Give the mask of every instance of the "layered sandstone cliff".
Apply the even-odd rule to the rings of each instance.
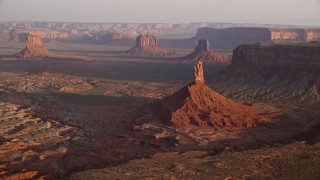
[[[135,32],[129,31],[131,32],[125,32],[119,31],[121,32],[97,32],[87,33],[83,36],[82,40],[84,41],[99,42],[110,42],[122,40],[126,40],[137,36],[137,33]]]
[[[154,36],[146,34],[142,34],[136,38],[136,42],[134,46],[126,52],[129,54],[138,55],[164,55],[168,53],[166,50],[159,47],[157,42],[157,38]]]
[[[210,50],[209,45],[209,41],[206,39],[201,39],[197,41],[195,49],[192,53],[184,57],[183,58],[183,62],[188,63],[194,63],[200,61],[198,60],[202,60],[205,63],[220,64],[224,63],[228,63],[226,58],[223,58],[223,57],[216,54]]]
[[[0,42],[5,43],[24,43],[29,33],[34,34],[36,34],[45,39],[65,39],[69,38],[68,33],[60,32],[48,30],[6,30],[0,30]]]
[[[268,28],[255,28],[243,27],[239,28],[227,28],[223,29],[207,28],[200,28],[196,36],[190,40],[201,39],[207,39],[216,43],[212,46],[215,48],[234,48],[242,44],[266,43],[270,44],[279,43],[301,43],[313,41],[320,41],[320,29],[290,29]]]
[[[281,103],[297,103],[300,105],[309,104],[307,105],[320,104],[320,42],[311,42],[307,43],[286,45],[270,45],[264,44],[242,45],[238,47],[234,50],[232,61],[232,65],[218,75],[213,78],[214,87],[225,95],[234,96],[245,100]]]
[[[236,65],[254,67],[280,68],[295,69],[304,69],[308,70],[315,69],[320,69],[320,46],[314,45],[313,46],[313,42],[308,44],[284,45],[268,45],[262,44],[246,45],[242,45],[236,48],[233,53],[232,65]]]

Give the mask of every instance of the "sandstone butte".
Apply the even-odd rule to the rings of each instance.
[[[159,47],[157,42],[157,38],[154,36],[147,34],[142,34],[136,38],[136,42],[134,46],[131,49],[127,50],[128,55],[129,54],[136,55],[165,55],[169,52],[168,51]]]
[[[210,50],[209,45],[209,41],[206,39],[199,39],[196,44],[195,49],[192,53],[184,57],[183,58],[185,63],[192,63],[196,62],[200,60],[203,60],[204,63],[212,63],[217,64],[228,63],[228,61],[224,58],[216,54]]]
[[[213,128],[236,127],[252,127],[256,126],[257,113],[253,107],[244,105],[240,103],[237,103],[224,97],[211,89],[205,84],[202,61],[199,61],[197,65],[194,68],[194,82],[184,87],[173,94],[155,103],[154,108],[154,114],[160,118],[163,124],[169,125],[178,128]]]
[[[44,57],[54,56],[54,54],[48,51],[44,46],[43,40],[40,36],[33,34],[29,34],[26,39],[26,48],[13,56],[20,59],[27,59],[37,57],[45,58]]]
[[[18,53],[6,58],[1,58],[4,60],[20,60],[39,59],[65,59],[84,60],[90,60],[88,57],[82,56],[64,55],[56,54],[47,50],[44,46],[44,43],[42,37],[36,34],[29,33],[26,39],[26,45],[25,49],[24,49]]]

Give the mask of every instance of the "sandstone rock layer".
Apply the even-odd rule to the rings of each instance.
[[[247,45],[243,45],[238,47],[234,50],[233,55],[232,65],[237,65],[253,67],[283,68],[290,69],[305,69],[307,70],[316,69],[320,70],[320,44],[316,43],[307,43],[309,44],[291,45],[267,45],[261,44]]]
[[[196,36],[190,40],[203,39],[207,39],[211,42],[215,42],[213,47],[222,49],[226,48],[227,49],[234,48],[242,44],[265,43],[272,43],[270,44],[279,43],[303,43],[313,41],[320,41],[320,29],[301,29],[293,28],[289,29],[271,28],[254,28],[246,27],[228,28],[220,29],[210,28],[204,27],[206,28],[199,28]]]
[[[3,43],[25,43],[28,34],[36,34],[45,39],[48,40],[48,39],[53,40],[53,39],[56,40],[68,39],[69,37],[68,33],[55,31],[51,30],[8,30],[0,30],[0,42]]]
[[[243,100],[258,101],[264,101],[280,103],[297,103],[300,105],[305,104],[309,105],[320,104],[320,43],[314,42],[309,43],[290,45],[267,45],[263,44],[243,45],[236,48],[233,54],[232,65],[218,75],[213,78],[214,80],[215,88],[229,96],[231,95]]]

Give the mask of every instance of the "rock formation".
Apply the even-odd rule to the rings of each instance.
[[[20,60],[39,59],[45,59],[49,58],[54,59],[68,59],[85,60],[89,60],[89,58],[82,56],[77,56],[63,55],[55,54],[49,51],[44,47],[44,43],[42,38],[38,35],[29,33],[26,39],[26,45],[25,49],[24,49],[18,53],[11,56],[10,57],[2,58],[2,60]]]
[[[103,42],[110,42],[123,40],[127,40],[133,36],[134,36],[138,35],[133,33],[135,32],[126,32],[119,31],[115,32],[95,32],[87,33],[83,36],[82,40],[85,41]]]
[[[206,38],[210,41],[216,42],[216,48],[234,48],[242,44],[265,43],[301,43],[313,41],[320,41],[320,29],[290,29],[268,28],[251,28],[243,27],[241,28],[227,28],[223,29],[205,28],[199,28],[197,35],[192,39]]]
[[[218,75],[213,78],[212,82],[216,84],[215,87],[226,94],[230,94],[244,99],[248,99],[273,102],[287,102],[311,105],[312,104],[320,103],[320,42],[311,42],[309,43],[290,45],[270,45],[264,44],[242,45],[236,48],[233,53],[232,65]],[[237,89],[242,86],[241,90]]]
[[[26,38],[28,33],[24,32],[20,32],[15,30],[0,30],[0,42],[3,43],[15,43],[24,42]]]
[[[68,37],[68,33],[63,32],[59,32],[50,30],[14,30],[0,30],[0,42],[7,43],[25,43],[27,37],[29,33],[34,34],[36,34],[45,39],[55,39],[53,40],[67,39]]]
[[[188,55],[183,58],[185,63],[192,63],[196,62],[200,60],[203,60],[203,62],[208,63],[220,64],[221,63],[228,63],[226,59],[213,53],[209,48],[209,41],[206,39],[202,39],[197,41],[195,49],[192,53]]]
[[[243,44],[266,43],[270,44],[287,43],[303,43],[313,41],[320,41],[320,29],[315,29],[283,28],[269,28],[247,27],[242,27],[220,28],[214,28],[204,27],[198,29],[197,35],[189,39],[160,39],[159,44],[164,47],[175,48],[192,48],[195,40],[202,39],[207,39],[211,42],[215,42],[212,47],[216,49],[233,49],[238,46]]]
[[[136,38],[136,42],[134,46],[126,52],[129,54],[138,55],[164,55],[168,53],[167,51],[159,47],[157,42],[157,38],[154,36],[153,36],[146,34],[142,34]]]
[[[202,61],[197,62],[199,63],[194,67],[194,83],[197,84],[201,83],[205,83],[204,79],[203,66]]]
[[[20,52],[14,55],[14,57],[21,59],[38,58],[42,58],[46,57],[53,56],[53,53],[49,52],[44,46],[43,40],[40,36],[33,34],[29,34],[26,39],[26,48]]]
[[[202,61],[201,61],[195,66],[194,73],[194,82],[184,87],[172,95],[165,98],[166,99],[161,100],[154,105],[154,114],[159,117],[164,124],[171,125],[178,128],[190,128],[199,127],[204,128],[243,127],[252,127],[256,125],[256,113],[253,107],[246,106],[228,99],[207,87],[204,81]]]
[[[254,67],[275,68],[296,69],[303,69],[307,70],[316,69],[320,70],[320,43],[311,43],[296,45],[270,45],[262,44],[246,45],[242,45],[236,48],[233,53],[232,65],[241,66]]]

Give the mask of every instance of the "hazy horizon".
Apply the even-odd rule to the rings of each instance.
[[[0,0],[0,21],[45,21],[68,22],[81,22],[104,23],[112,22],[125,23],[179,23],[202,22],[217,22],[240,23],[277,24],[315,26],[320,26],[320,0],[309,0],[304,2],[300,0],[262,0],[258,2],[257,0],[244,0],[240,1],[228,0],[200,0],[188,2],[181,0],[164,0],[160,1],[150,0],[132,0],[128,2],[125,0],[93,0],[89,1],[73,0],[64,1],[60,0],[51,1],[47,0],[30,0],[26,1],[16,0]]]

